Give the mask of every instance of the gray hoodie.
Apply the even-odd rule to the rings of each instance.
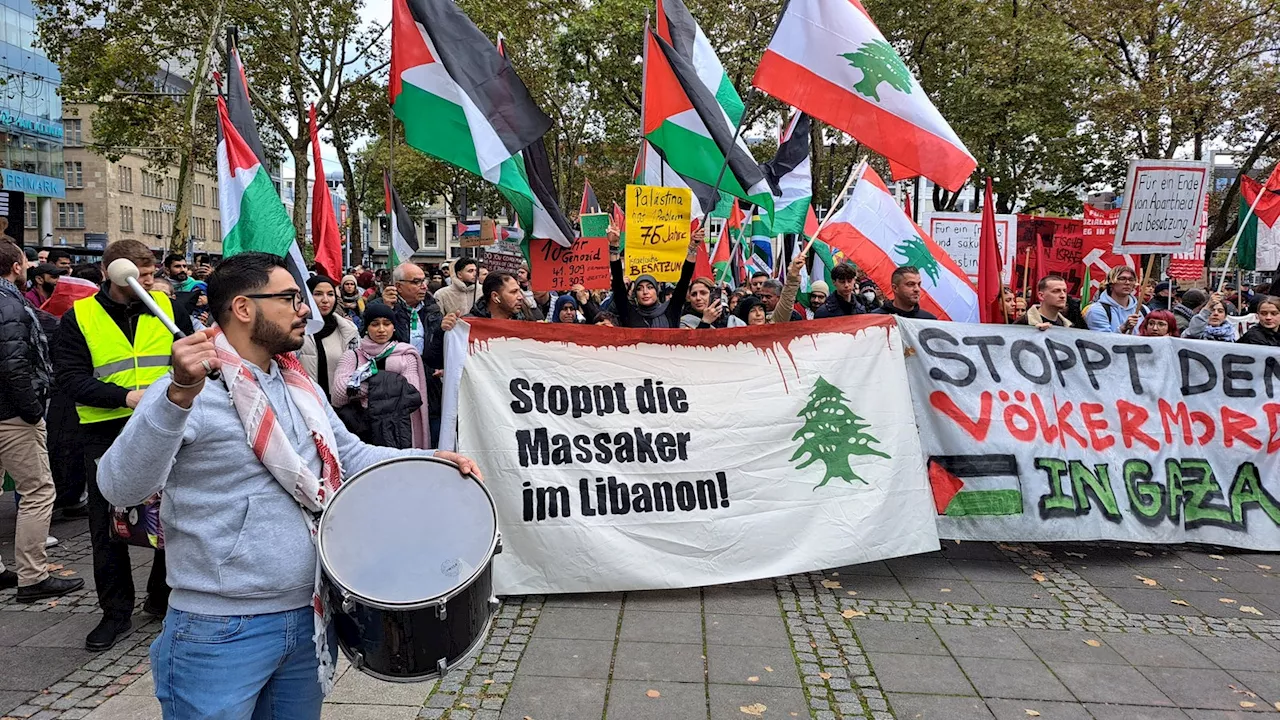
[[[163,489],[161,516],[164,527],[170,604],[181,611],[212,615],[253,615],[286,611],[310,605],[317,558],[301,508],[257,459],[223,383],[209,381],[190,409],[182,409],[167,399],[168,375],[151,385],[116,441],[99,462],[98,481],[103,497],[116,506],[132,506]],[[273,361],[268,373],[250,365],[294,448],[317,476],[321,467],[315,445],[288,396],[282,375]],[[366,445],[349,432],[326,404],[345,478],[377,462],[399,456],[432,455],[432,451],[391,449]]]

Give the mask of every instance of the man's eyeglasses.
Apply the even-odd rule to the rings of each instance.
[[[297,290],[276,293],[247,294],[243,296],[252,299],[275,299],[286,300],[290,302],[294,312],[297,312],[302,306],[304,302],[303,295],[298,291]]]
[[[427,281],[425,277],[421,278],[413,279],[406,279],[397,281],[397,282],[409,284],[417,286],[425,285]]]

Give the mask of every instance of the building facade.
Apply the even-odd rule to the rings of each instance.
[[[0,77],[0,138],[3,142],[3,152],[0,156],[0,177],[4,190],[24,193],[31,211],[24,213],[24,227],[33,229],[22,234],[26,242],[52,237],[55,212],[54,202],[64,197],[63,117],[61,101],[58,92],[61,81],[59,70],[35,44],[36,30],[36,13],[31,0],[0,0]]]
[[[107,243],[124,237],[139,240],[157,252],[167,252],[178,203],[178,166],[160,167],[137,155],[126,155],[114,163],[91,150],[93,105],[68,106],[63,123],[65,128],[64,173],[65,197],[54,202],[52,239],[46,238],[45,245],[104,249]],[[190,228],[190,248],[194,254],[221,255],[221,230],[216,169],[197,165],[193,177],[193,199]],[[188,92],[189,86],[177,79],[184,87],[166,88],[176,92]],[[35,210],[30,199],[27,204],[29,213]]]

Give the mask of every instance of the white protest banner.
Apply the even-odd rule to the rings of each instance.
[[[1192,251],[1200,224],[1200,215],[1210,178],[1209,162],[1199,161],[1150,160],[1132,160],[1129,167],[1123,205],[1118,224],[1113,251],[1120,254],[1173,253]]]
[[[939,547],[911,405],[900,339],[892,317],[862,316],[827,321],[713,331],[649,330],[478,320],[460,323],[469,345],[459,389],[458,451],[476,459],[497,504],[504,549],[495,560],[494,584],[499,594],[611,591],[690,587],[770,577],[929,551]]]
[[[1153,543],[1200,542],[1260,550],[1280,550],[1280,356],[1266,347],[1198,341],[986,325],[968,325],[901,319],[916,418],[926,458],[940,536],[948,539],[1014,541],[1080,541],[1104,539]]]
[[[980,244],[981,215],[970,213],[939,213],[928,216],[929,232],[935,242],[951,256],[976,285],[978,277],[978,251]],[[1012,284],[1015,261],[1015,249],[1017,234],[1017,214],[997,214],[995,218],[998,245],[1001,251],[1002,282],[1007,285]]]

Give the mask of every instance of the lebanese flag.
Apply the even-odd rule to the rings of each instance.
[[[889,160],[895,179],[921,174],[953,192],[960,189],[976,167],[976,161],[930,101],[924,91],[858,0],[790,0],[754,76],[753,84],[762,91],[840,129]]]
[[[314,105],[310,106],[309,113],[309,125],[316,179],[313,187],[312,208],[312,241],[315,261],[330,279],[340,279],[342,275],[342,253],[340,236],[329,190],[324,174]]]
[[[512,206],[531,237],[549,239],[568,247],[574,234],[537,174],[532,183],[522,152],[540,139],[551,126],[551,120],[536,105],[510,63],[451,0],[393,0],[390,99],[395,115],[404,123],[406,143],[419,151],[484,178],[494,184]]]
[[[890,288],[892,271],[901,265],[912,265],[920,269],[923,291],[919,305],[940,319],[961,322],[979,322],[977,289],[957,263],[903,212],[876,172],[863,162],[851,195],[817,236],[860,268],[881,288]]]

